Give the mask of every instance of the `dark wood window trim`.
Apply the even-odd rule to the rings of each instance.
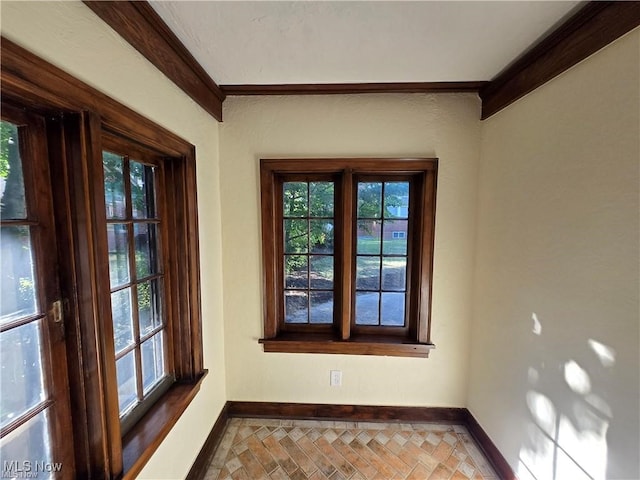
[[[2,99],[22,110],[39,114],[46,119],[46,139],[52,178],[60,278],[62,296],[65,300],[65,339],[69,370],[69,388],[71,397],[72,431],[65,432],[66,437],[73,440],[75,466],[63,471],[62,478],[134,478],[196,395],[206,372],[203,367],[200,305],[199,256],[195,165],[195,147],[179,137],[6,39],[2,37],[1,76]],[[102,139],[105,134],[125,139],[131,145],[152,150],[165,158],[165,181],[171,186],[167,200],[174,206],[166,216],[173,254],[167,274],[178,287],[171,293],[172,324],[174,373],[176,381],[169,389],[125,436],[121,437],[117,398],[114,394],[115,364],[105,339],[104,318],[110,319],[110,310],[103,294],[109,287],[109,265],[105,262],[106,234],[101,232],[105,222],[102,162]]]
[[[263,159],[260,166],[261,184],[262,246],[264,272],[264,336],[260,340],[265,352],[326,353],[426,357],[434,346],[430,340],[430,318],[437,165],[437,159],[396,159],[352,158],[345,159]],[[352,322],[354,273],[353,230],[355,203],[353,187],[357,178],[369,179],[412,178],[413,191],[410,217],[413,224],[410,234],[409,268],[414,269],[409,277],[408,314],[406,330],[383,327],[371,328],[355,327]],[[286,179],[304,179],[335,178],[335,209],[336,227],[334,280],[335,284],[334,307],[336,312],[332,325],[291,326],[284,323],[282,292],[283,285],[282,258],[282,183]]]

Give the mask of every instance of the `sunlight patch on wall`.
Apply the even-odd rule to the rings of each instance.
[[[615,350],[593,339],[589,339],[588,342],[589,347],[594,351],[597,356],[604,367],[612,367],[615,363]]]
[[[585,370],[573,360],[567,361],[564,366],[564,377],[567,384],[575,393],[582,395],[588,394],[591,390],[591,384],[589,376]]]
[[[532,315],[533,325],[532,332],[537,335],[541,335],[542,331],[542,326],[535,312],[533,312]]]
[[[555,407],[549,398],[538,392],[534,391],[529,391],[527,394],[527,404],[532,415],[535,421],[536,426],[549,436],[554,436],[557,416]]]
[[[528,367],[527,378],[530,390],[524,396],[531,420],[524,426],[526,439],[521,446],[516,472],[520,480],[602,480],[606,479],[608,455],[607,434],[613,415],[611,407],[598,393],[598,376],[593,372],[593,380],[587,368],[595,362],[585,357],[579,364],[575,358],[556,359],[554,368],[546,368],[542,358],[539,364]],[[592,339],[585,343],[584,349],[597,357],[596,366],[611,367],[615,362],[615,350]],[[540,337],[536,342],[544,342],[541,323],[534,311],[531,317],[533,324],[532,332]]]
[[[606,478],[607,450],[606,433],[609,422],[592,415],[595,424],[590,428],[584,428],[584,425],[577,425],[567,416],[557,413],[554,407],[547,398],[536,392],[527,392],[528,401],[533,408],[532,413],[537,419],[526,426],[528,443],[520,451],[517,475],[520,480],[602,480]]]

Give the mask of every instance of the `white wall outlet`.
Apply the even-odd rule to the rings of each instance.
[[[341,386],[342,382],[342,372],[339,370],[331,370],[330,373],[330,386]]]

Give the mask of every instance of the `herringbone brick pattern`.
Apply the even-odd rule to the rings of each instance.
[[[287,480],[397,480],[494,480],[498,478],[463,426],[420,423],[408,424],[388,423],[244,419],[235,418],[230,421],[206,475],[205,480]]]

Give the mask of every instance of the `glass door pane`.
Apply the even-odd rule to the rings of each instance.
[[[64,475],[62,463],[66,463],[67,477],[73,473],[72,443],[65,445],[58,441],[61,431],[66,430],[68,440],[72,427],[63,421],[69,408],[67,387],[53,383],[53,366],[66,377],[66,358],[62,349],[53,346],[63,343],[62,334],[53,335],[48,313],[53,302],[59,300],[59,286],[56,274],[56,253],[53,214],[50,191],[50,179],[43,172],[47,171],[47,157],[32,154],[35,142],[46,142],[43,124],[24,114],[15,122],[1,120],[0,125],[0,392],[0,457],[2,461],[2,476],[9,477],[27,476],[41,478],[56,478]]]

